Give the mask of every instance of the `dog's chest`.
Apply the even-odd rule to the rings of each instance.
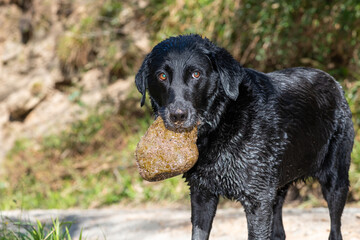
[[[268,188],[270,179],[272,178],[274,169],[272,165],[271,156],[267,156],[266,161],[263,157],[261,146],[251,145],[253,146],[242,146],[238,143],[232,143],[232,145],[228,146],[224,144],[218,145],[210,145],[200,150],[200,153],[198,163],[194,168],[185,175],[190,184],[190,185],[206,189],[214,194],[223,196],[230,199],[241,200],[242,197],[247,196],[251,196],[257,192],[265,190]]]

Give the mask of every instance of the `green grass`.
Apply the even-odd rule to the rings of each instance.
[[[111,112],[105,113],[94,111],[87,119],[74,123],[71,128],[57,135],[50,135],[37,140],[19,139],[10,153],[4,165],[5,174],[0,177],[0,209],[26,209],[41,208],[45,209],[78,207],[82,208],[99,207],[119,203],[143,203],[149,201],[157,202],[162,201],[180,201],[189,198],[188,188],[181,176],[170,179],[157,183],[150,183],[142,180],[137,169],[134,154],[137,143],[152,121],[152,117],[149,105],[142,109],[133,106],[139,106],[139,98],[130,96],[127,102],[123,104],[122,110],[117,114]]]
[[[58,219],[52,220],[52,225],[48,226],[44,224],[37,220],[35,224],[16,221],[12,221],[11,219],[2,219],[0,226],[0,240],[71,240],[72,238],[69,231],[71,227],[72,222],[62,222]],[[77,238],[79,240],[83,239],[82,234],[82,230]]]

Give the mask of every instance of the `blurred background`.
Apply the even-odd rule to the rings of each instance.
[[[352,111],[355,128],[358,134],[360,118],[360,3],[356,0],[332,1],[296,0],[292,1],[226,0],[164,0],[0,0],[0,209],[65,208],[94,208],[117,204],[135,206],[148,203],[188,204],[189,191],[181,176],[158,183],[149,183],[141,180],[137,171],[133,154],[137,143],[153,119],[151,109],[148,103],[140,109],[140,95],[134,86],[134,77],[144,57],[156,43],[170,36],[181,34],[196,33],[208,38],[225,48],[244,66],[267,72],[288,67],[303,66],[318,68],[331,73],[343,86]],[[312,206],[326,206],[317,184],[310,180],[292,188],[287,199],[287,204],[305,207]],[[357,133],[353,152],[350,174],[351,185],[348,203],[360,207],[360,137]],[[224,199],[221,204],[228,204]]]

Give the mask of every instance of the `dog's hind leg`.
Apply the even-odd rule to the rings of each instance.
[[[284,240],[285,238],[285,233],[283,225],[282,216],[282,209],[283,205],[289,186],[290,185],[285,185],[285,186],[277,190],[277,194],[273,208],[273,218],[272,229],[271,240]]]
[[[345,204],[347,196],[348,190],[348,186],[339,186],[334,180],[328,180],[330,181],[321,183],[322,187],[322,191],[325,199],[327,201],[330,215],[331,227],[330,235],[329,240],[342,240],[341,229],[341,217]]]
[[[323,195],[328,204],[331,224],[331,228],[329,240],[342,240],[341,229],[341,216],[346,202],[349,185],[348,173],[350,162],[350,158],[352,147],[352,141],[351,136],[338,135],[333,137],[330,143],[328,152],[325,158],[321,171],[317,177],[321,185]]]

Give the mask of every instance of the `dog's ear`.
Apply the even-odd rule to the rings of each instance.
[[[142,107],[145,103],[147,86],[147,81],[149,73],[149,67],[148,67],[150,60],[150,54],[148,54],[145,58],[138,72],[135,77],[135,83],[138,90],[142,95],[141,104]]]
[[[231,99],[235,101],[239,94],[239,86],[242,81],[244,77],[244,71],[242,65],[233,58],[229,52],[222,48],[218,48],[212,55],[212,59],[215,70],[219,73],[220,81],[226,95]]]

